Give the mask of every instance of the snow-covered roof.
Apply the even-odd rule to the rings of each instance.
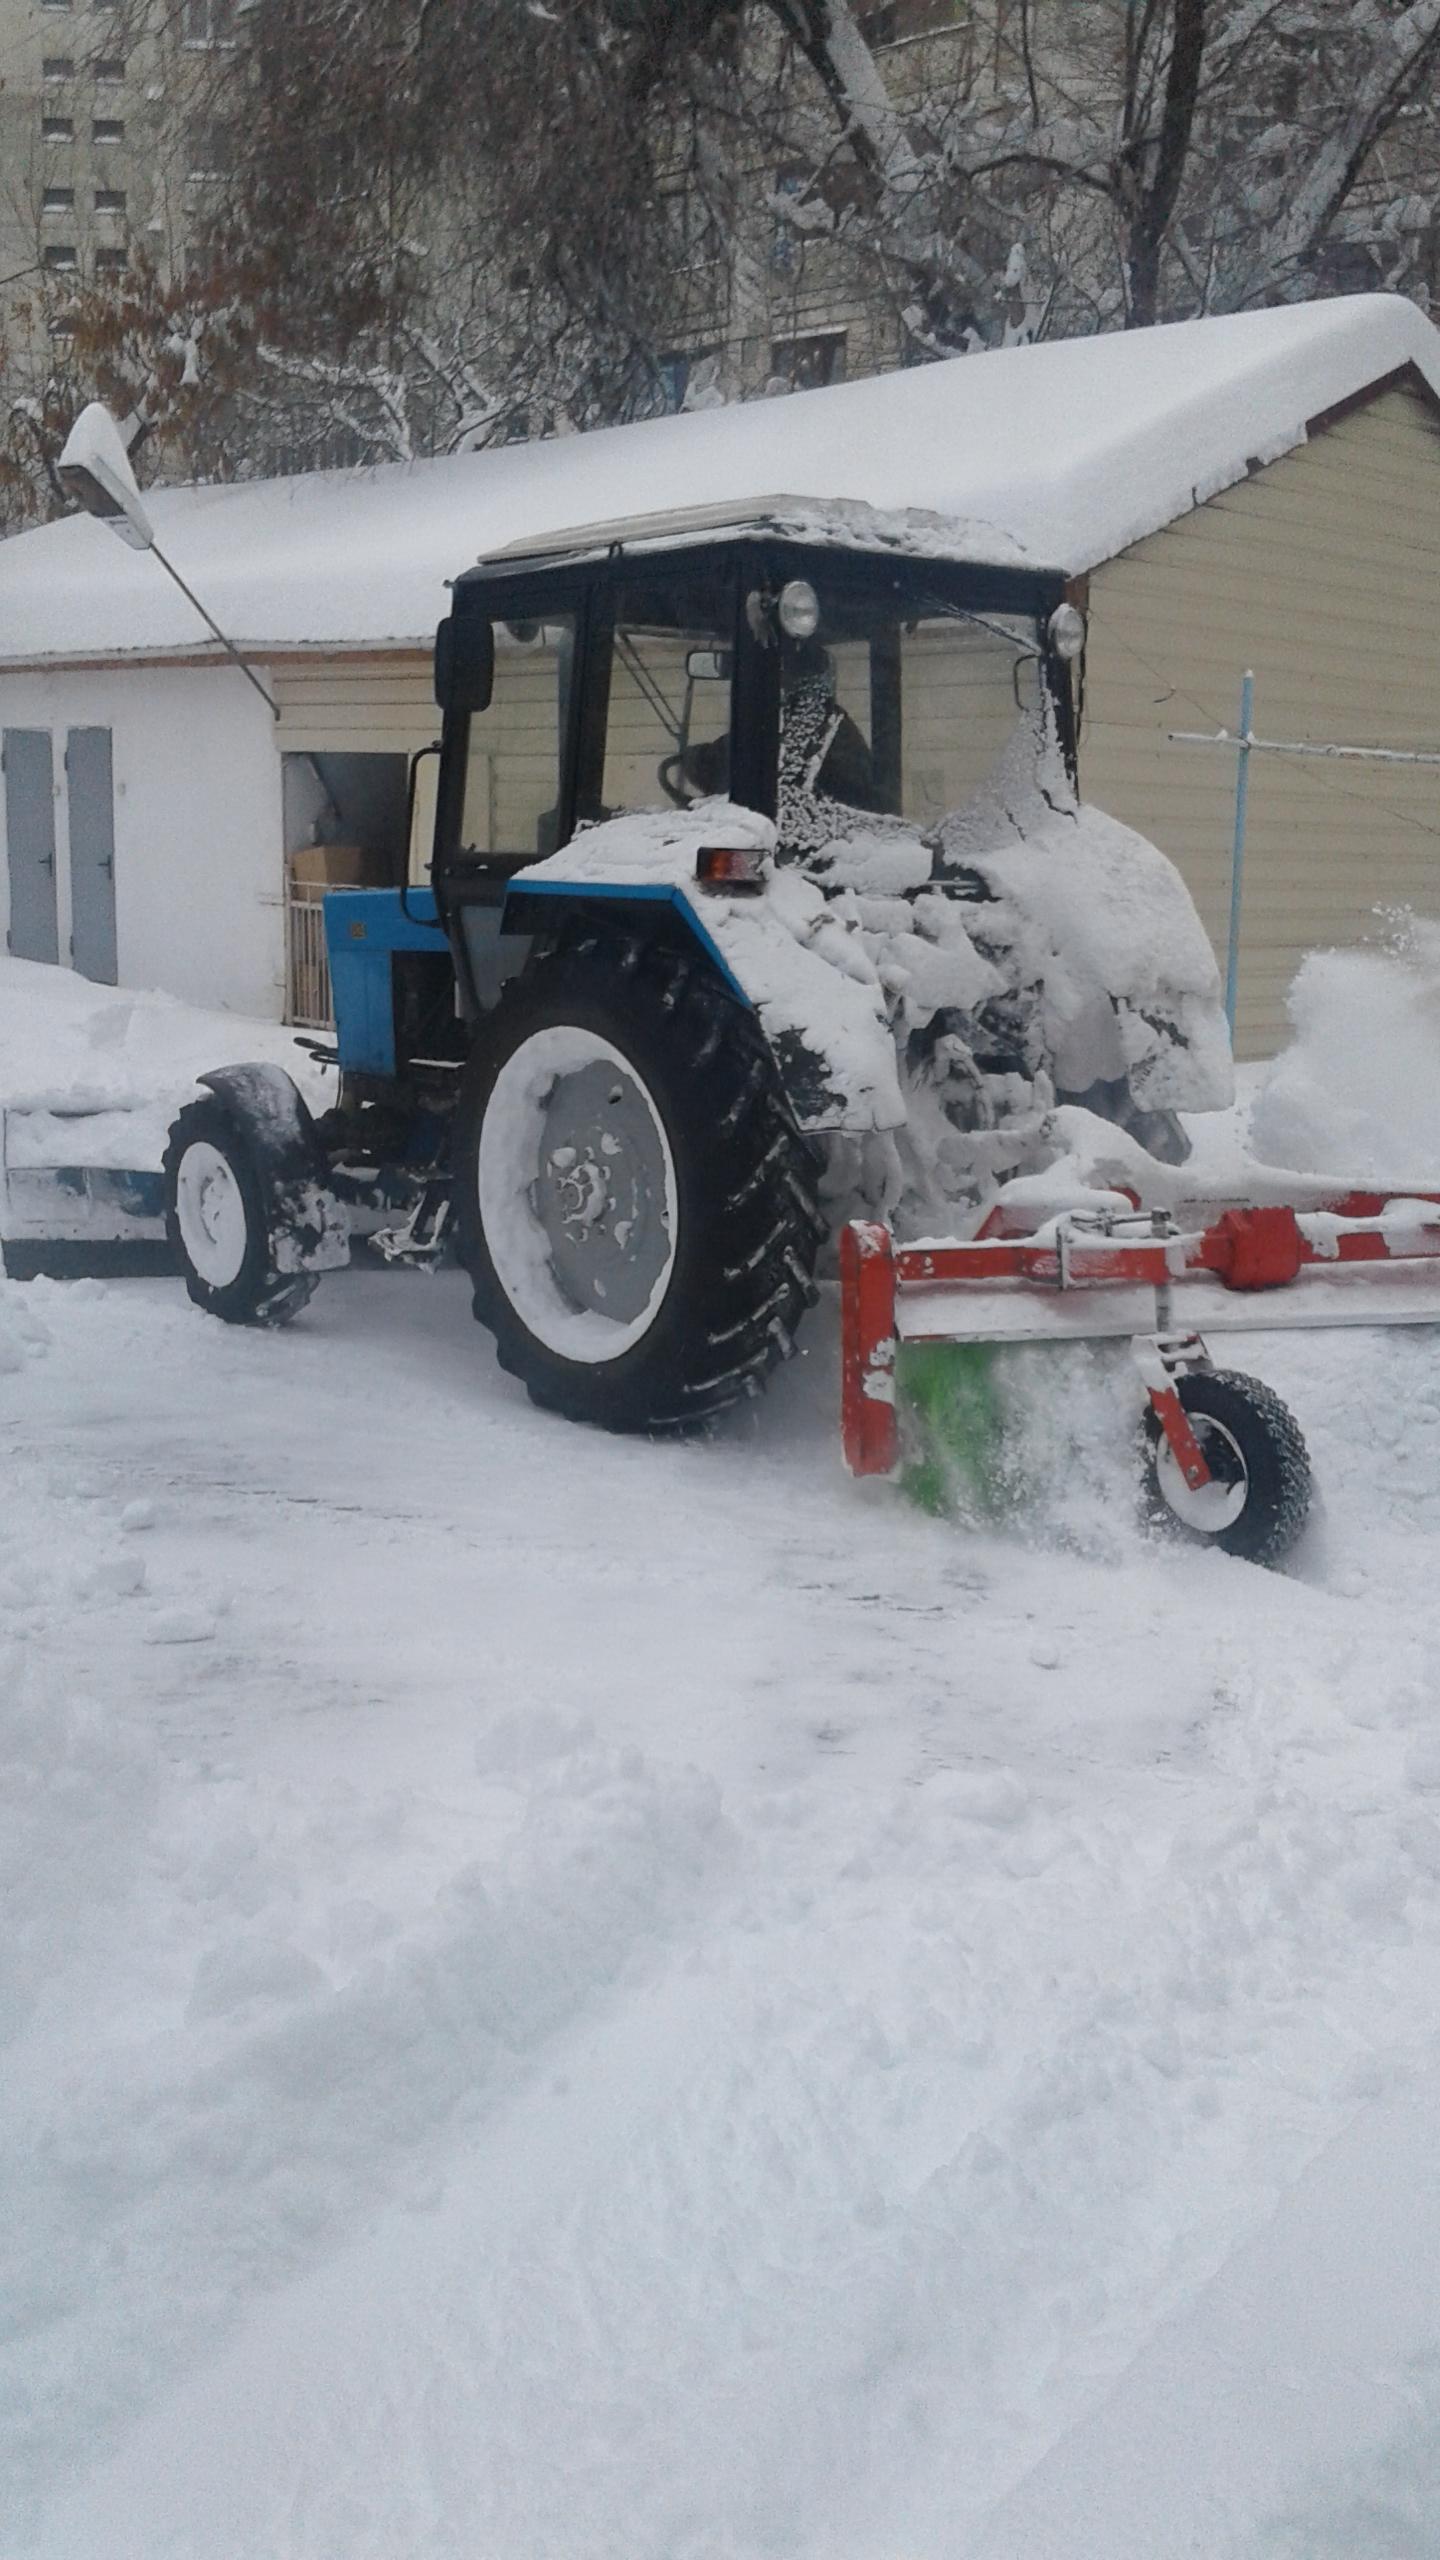
[[[1304,440],[1308,421],[1409,364],[1440,394],[1440,332],[1405,299],[1375,294],[979,355],[794,396],[407,465],[146,494],[159,540],[223,626],[250,650],[383,648],[426,642],[446,607],[445,581],[508,544],[603,519],[750,502],[776,488],[806,494],[822,524],[827,503],[852,500],[887,517],[914,510],[928,517],[917,547],[963,559],[1081,573]],[[80,516],[0,542],[0,665],[207,650],[214,644],[155,561],[125,549],[104,525]]]

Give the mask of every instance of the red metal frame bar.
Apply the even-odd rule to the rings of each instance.
[[[896,1289],[1016,1280],[1044,1288],[1068,1290],[1119,1285],[1159,1286],[1205,1272],[1237,1292],[1284,1287],[1306,1267],[1440,1260],[1440,1194],[1348,1194],[1330,1209],[1298,1212],[1285,1206],[1226,1209],[1212,1225],[1194,1234],[1146,1236],[1057,1223],[1057,1232],[1047,1237],[983,1236],[967,1243],[900,1247],[894,1251]],[[1436,1207],[1436,1218],[1424,1226],[1386,1232],[1384,1216],[1396,1203],[1413,1201]]]
[[[853,1474],[889,1474],[898,1462],[898,1430],[895,1405],[896,1300],[895,1283],[896,1258],[890,1230],[880,1223],[853,1221],[842,1231],[840,1252],[842,1335],[842,1429],[846,1463]]]
[[[846,1460],[853,1474],[890,1473],[898,1462],[899,1440],[895,1403],[895,1363],[901,1303],[905,1292],[957,1288],[956,1322],[935,1338],[964,1340],[964,1286],[1010,1281],[1053,1292],[1140,1285],[1164,1288],[1189,1276],[1210,1275],[1235,1292],[1283,1289],[1305,1269],[1396,1262],[1435,1262],[1440,1287],[1440,1193],[1349,1192],[1322,1207],[1259,1206],[1224,1209],[1209,1226],[1188,1234],[1137,1234],[1127,1218],[1115,1234],[1080,1213],[1057,1219],[1044,1237],[1006,1232],[1009,1221],[996,1212],[991,1230],[968,1242],[897,1246],[883,1223],[851,1221],[841,1237],[842,1421]]]

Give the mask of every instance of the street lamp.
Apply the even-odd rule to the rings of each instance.
[[[280,708],[257,675],[158,545],[152,524],[141,499],[120,429],[104,403],[92,402],[77,416],[57,463],[60,483],[85,511],[108,524],[133,549],[152,553],[278,721]]]

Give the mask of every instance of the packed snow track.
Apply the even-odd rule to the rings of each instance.
[[[352,1272],[278,1336],[207,1323],[173,1282],[0,1284],[0,1821],[7,1913],[0,1949],[4,2554],[57,2560],[1059,2560],[1420,2551],[1440,2483],[1439,2209],[1426,2170],[1440,1916],[1440,1373],[1434,1334],[1248,1337],[1225,1348],[1294,1406],[1326,1505],[1284,1576],[1142,1537],[1129,1470],[1137,1391],[1121,1353],[1045,1351],[1025,1436],[1034,1503],[1010,1536],[928,1521],[841,1471],[826,1320],[764,1406],[688,1446],[616,1442],[539,1415],[495,1366],[459,1283]]]

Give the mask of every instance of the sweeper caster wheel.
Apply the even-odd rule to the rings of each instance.
[[[167,1237],[181,1267],[190,1299],[207,1312],[229,1323],[274,1326],[289,1322],[306,1305],[317,1284],[314,1274],[278,1267],[277,1252],[285,1229],[275,1219],[259,1143],[219,1100],[205,1100],[183,1107],[172,1127],[164,1158]]]
[[[1152,1409],[1147,1410],[1141,1430],[1145,1517],[1151,1523],[1258,1564],[1274,1564],[1290,1550],[1304,1527],[1310,1508],[1312,1484],[1309,1456],[1297,1422],[1282,1400],[1260,1381],[1240,1373],[1201,1370],[1182,1374],[1175,1383],[1210,1472],[1210,1483],[1191,1489]]]

